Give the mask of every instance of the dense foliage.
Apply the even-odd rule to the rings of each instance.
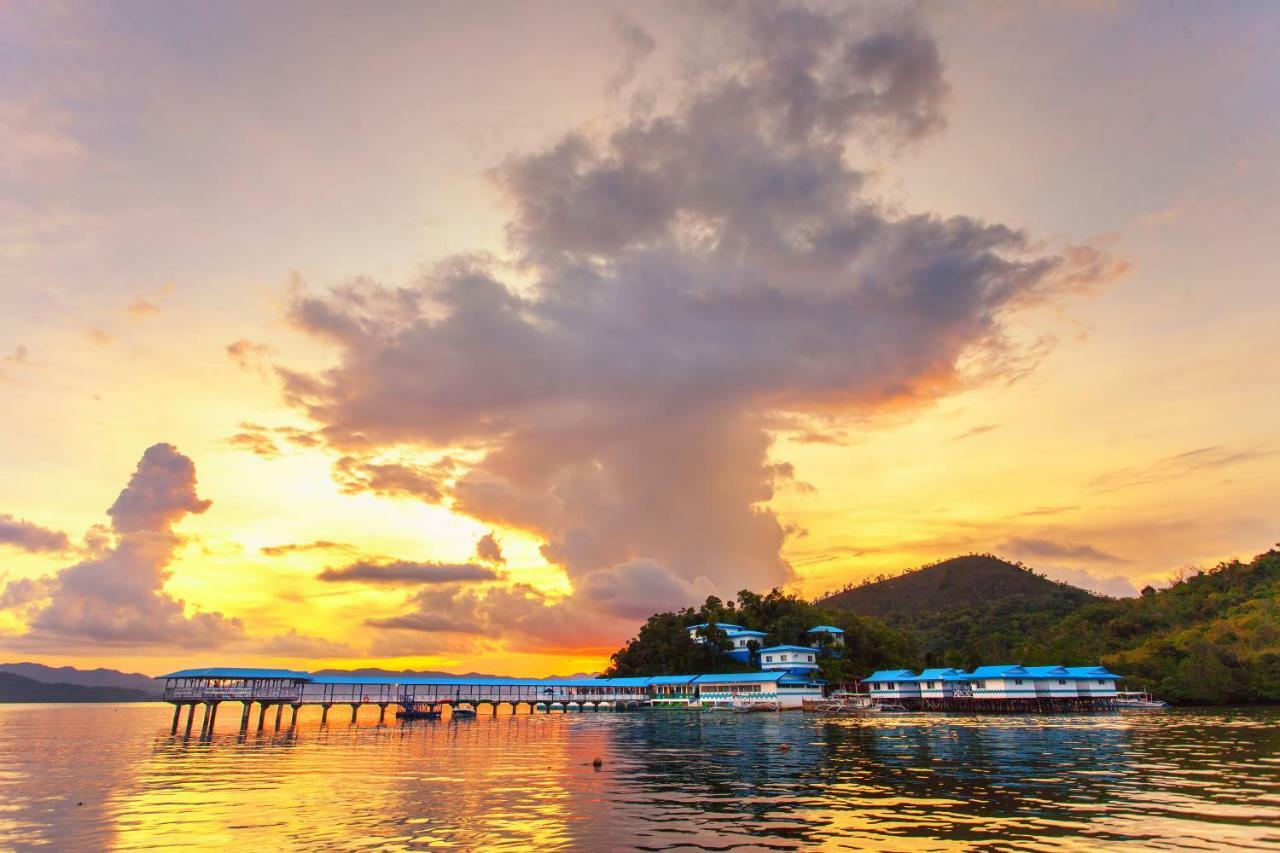
[[[866,587],[858,587],[815,603],[774,590],[765,596],[743,590],[735,603],[711,597],[699,608],[652,616],[634,639],[614,655],[610,675],[631,675],[742,671],[749,668],[719,654],[729,646],[722,630],[712,627],[704,645],[687,636],[690,625],[730,623],[768,632],[762,645],[808,642],[807,629],[823,623],[843,628],[846,646],[841,656],[821,655],[822,676],[830,683],[848,683],[882,667],[971,666],[986,663],[1083,665],[1101,663],[1126,676],[1127,689],[1146,688],[1171,701],[1184,704],[1280,702],[1280,551],[1271,550],[1247,562],[1233,561],[1179,578],[1165,589],[1145,588],[1140,598],[1110,599],[1045,579],[1027,568],[982,554],[959,558],[870,586],[891,585],[908,600],[894,600],[881,589],[862,594],[887,621],[839,608]]]
[[[1280,551],[1271,550],[1247,563],[1232,561],[1182,578],[1163,590],[1145,589],[1139,598],[1098,600],[1060,620],[1043,638],[1028,638],[1025,657],[1081,664],[1098,660],[1128,677],[1125,685],[1144,687],[1171,701],[1182,703],[1236,703],[1280,701]]]
[[[803,599],[774,589],[764,596],[744,589],[735,601],[724,602],[713,595],[699,608],[656,614],[648,619],[638,634],[613,656],[607,675],[617,676],[730,672],[755,670],[754,666],[739,663],[722,655],[730,646],[719,624],[735,624],[767,633],[760,646],[808,643],[807,630],[819,624],[831,625],[844,629],[844,646],[839,655],[827,654],[819,657],[823,676],[829,683],[849,683],[872,670],[898,663],[911,653],[905,638],[878,620],[842,611],[825,609]],[[699,643],[689,637],[688,627],[707,622],[706,643]]]

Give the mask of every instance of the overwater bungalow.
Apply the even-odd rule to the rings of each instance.
[[[1107,710],[1115,707],[1116,683],[1122,677],[1101,667],[1066,667],[1055,665],[1026,667],[1016,664],[981,665],[970,672],[952,668],[926,669],[918,675],[907,669],[879,671],[862,681],[873,703],[916,709],[985,713],[1000,712],[1042,712]]]

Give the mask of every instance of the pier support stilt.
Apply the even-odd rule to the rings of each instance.
[[[264,731],[264,723],[267,710],[269,706],[268,703],[262,702],[259,705],[259,715],[257,729],[258,733]]]
[[[386,703],[380,703],[379,705],[380,713],[378,721],[379,726],[383,724],[385,720],[387,705]]]
[[[351,715],[350,724],[355,726],[356,722],[358,713],[360,705],[356,703],[351,703]]]
[[[247,731],[251,711],[252,703],[248,701],[244,701],[242,704],[242,713],[239,730],[242,734]]]
[[[202,723],[200,732],[200,736],[203,738],[209,727],[210,718],[212,709],[212,703],[208,702],[205,702],[202,718]]]
[[[291,730],[296,728],[298,713],[301,706],[298,704],[294,704],[290,707],[292,708],[289,726]]]
[[[281,726],[282,715],[284,703],[278,703],[276,707],[275,723],[274,726],[275,731],[279,731]]]
[[[184,736],[189,738],[193,727],[193,722],[197,703],[192,702],[188,704],[188,712]]]
[[[330,706],[327,702],[321,705],[322,709],[322,714],[320,724],[323,728],[327,723],[327,717]]]
[[[181,703],[174,703],[174,712],[171,729],[171,735],[176,734],[181,714]]]
[[[216,718],[218,707],[220,702],[214,701],[207,704],[207,726],[204,733],[205,738],[208,739],[212,737],[216,723]]]

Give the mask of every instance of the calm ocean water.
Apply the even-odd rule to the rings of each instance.
[[[1117,847],[1179,850],[1280,849],[1280,714],[1274,709],[1041,718],[902,717],[879,719],[833,719],[799,713],[738,715],[672,711],[538,715],[376,726],[376,711],[354,728],[342,723],[322,730],[309,710],[296,733],[237,736],[238,706],[226,704],[212,743],[169,736],[169,705],[0,705],[0,848],[78,848],[361,848],[714,849],[1055,850]]]

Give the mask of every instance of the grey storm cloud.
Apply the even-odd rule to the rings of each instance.
[[[40,526],[32,522],[17,518],[8,514],[0,514],[0,545],[6,545],[32,553],[66,551],[71,545],[65,533]]]
[[[630,116],[605,134],[569,133],[543,150],[510,157],[492,173],[513,208],[507,231],[511,251],[528,277],[517,286],[474,257],[452,258],[419,280],[399,287],[362,279],[292,302],[291,321],[337,347],[337,365],[318,374],[281,369],[289,401],[306,410],[329,445],[342,451],[468,448],[468,462],[438,486],[457,512],[541,536],[544,556],[567,570],[579,614],[593,611],[614,636],[642,614],[628,591],[660,591],[640,600],[647,609],[690,604],[697,596],[785,584],[794,574],[780,554],[787,532],[768,505],[783,470],[769,456],[778,423],[790,423],[801,435],[881,409],[923,404],[1015,365],[1019,351],[1004,332],[1012,311],[1089,287],[1120,272],[1120,264],[1084,245],[1049,254],[1014,228],[961,216],[898,213],[877,203],[854,159],[867,146],[887,155],[942,128],[947,89],[936,44],[911,12],[834,11],[761,3],[716,5],[707,24],[724,50],[682,79],[663,113]],[[555,608],[533,595],[489,591],[479,612],[503,626],[533,624]],[[520,615],[499,620],[498,605]]]
[[[320,580],[334,582],[344,581],[377,584],[441,584],[461,582],[473,582],[497,580],[500,576],[495,570],[475,564],[452,564],[398,560],[386,563],[359,561],[340,567],[327,568],[317,576]]]
[[[189,514],[203,513],[211,503],[197,497],[195,465],[172,445],[161,443],[148,448],[126,486],[106,513],[112,521],[107,540],[95,556],[16,590],[12,580],[3,595],[29,598],[35,591],[48,601],[32,609],[27,633],[10,640],[29,646],[66,648],[91,643],[110,645],[162,645],[172,647],[217,647],[238,639],[244,631],[240,621],[210,611],[187,615],[184,603],[162,590],[170,575],[169,565],[182,540],[172,527]]]

